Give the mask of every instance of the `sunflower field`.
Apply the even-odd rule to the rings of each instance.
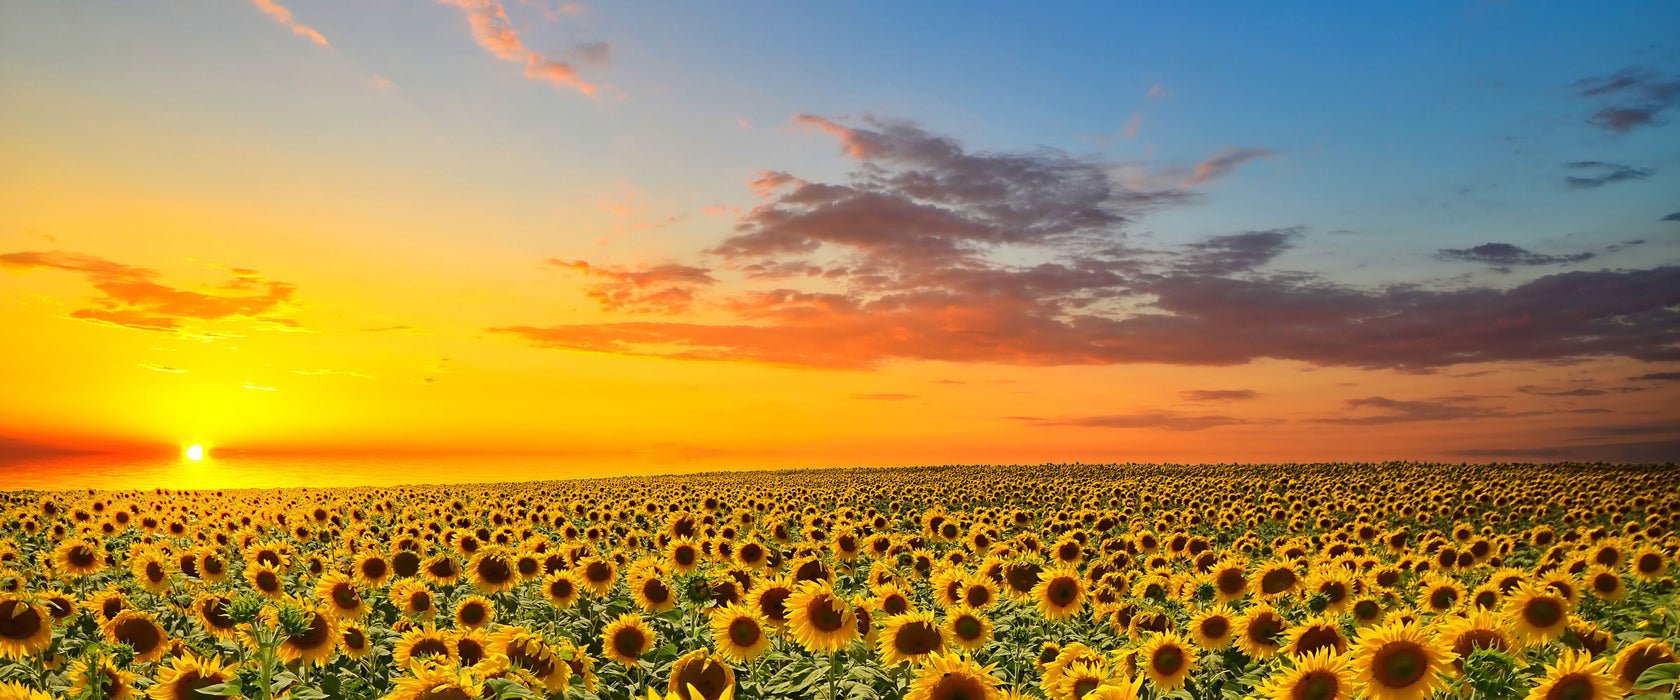
[[[1123,700],[1424,700],[1586,700],[1677,697],[1680,603],[1676,591],[1680,471],[1671,466],[1382,464],[1251,465],[1080,465],[756,472],[511,484],[344,489],[10,493],[0,561],[0,698],[349,700],[841,698]]]

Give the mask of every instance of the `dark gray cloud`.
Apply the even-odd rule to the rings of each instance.
[[[898,360],[1027,365],[1123,364],[1236,365],[1264,358],[1294,360],[1314,365],[1426,371],[1461,364],[1515,360],[1559,361],[1614,356],[1650,361],[1680,361],[1680,267],[1558,272],[1503,287],[1347,284],[1309,273],[1265,269],[1301,237],[1296,229],[1254,230],[1145,251],[1128,239],[1128,223],[1147,210],[1180,201],[1181,193],[1143,192],[1116,185],[1109,175],[1114,166],[1053,152],[977,153],[908,123],[867,120],[856,126],[803,117],[839,139],[844,153],[860,161],[859,169],[839,184],[818,183],[775,172],[764,203],[741,217],[734,234],[711,249],[711,264],[682,265],[694,291],[716,270],[776,273],[758,280],[772,287],[694,299],[725,320],[715,323],[644,320],[546,326],[518,325],[489,329],[541,347],[660,357],[865,369]],[[1464,252],[1479,263],[1561,264],[1577,257],[1481,247]]]
[[[1544,414],[1544,411],[1530,411],[1512,412],[1497,408],[1491,408],[1472,405],[1479,397],[1454,397],[1429,401],[1406,401],[1377,396],[1349,399],[1346,403],[1348,411],[1354,413],[1366,413],[1365,409],[1373,409],[1379,413],[1367,415],[1355,415],[1316,419],[1314,422],[1350,425],[1377,425],[1429,421],[1524,417]]]
[[[1587,438],[1602,438],[1625,437],[1653,435],[1673,435],[1680,436],[1680,421],[1670,420],[1664,421],[1630,424],[1595,426],[1585,426],[1576,428],[1574,432]]]
[[[1658,116],[1680,100],[1680,80],[1664,80],[1652,69],[1645,67],[1628,67],[1608,76],[1588,78],[1574,84],[1580,96],[1597,102],[1601,107],[1587,119],[1588,123],[1599,128],[1618,133],[1625,133],[1636,128],[1658,124]]]
[[[1656,171],[1650,168],[1638,168],[1625,165],[1595,161],[1577,161],[1566,163],[1565,167],[1572,170],[1583,171],[1587,173],[1579,176],[1572,175],[1565,178],[1565,183],[1572,189],[1594,189],[1610,184],[1621,182],[1646,179],[1654,175]]]
[[[1675,212],[1665,216],[1660,220],[1664,221],[1680,221],[1680,212]]]
[[[1533,385],[1524,385],[1516,388],[1517,392],[1540,396],[1563,397],[1582,397],[1603,395],[1609,392],[1604,390],[1587,388],[1567,389],[1547,389]]]
[[[1443,260],[1472,262],[1482,264],[1502,272],[1508,272],[1515,266],[1533,266],[1576,263],[1596,257],[1593,252],[1585,252],[1563,255],[1538,254],[1509,243],[1489,242],[1465,249],[1442,249],[1437,251],[1436,257]]]
[[[1224,415],[1188,415],[1167,411],[1157,410],[1126,414],[1084,416],[1047,419],[1028,417],[1007,417],[1037,427],[1071,427],[1133,429],[1156,429],[1176,431],[1197,431],[1227,426],[1250,424],[1249,420]]]
[[[1651,373],[1635,376],[1630,378],[1631,381],[1680,381],[1680,372],[1658,372],[1656,373]]]
[[[1237,390],[1188,390],[1180,393],[1181,397],[1190,401],[1225,401],[1248,400],[1256,398],[1259,394],[1253,389],[1239,389]]]
[[[1505,461],[1536,461],[1601,462],[1647,464],[1680,462],[1680,439],[1670,440],[1558,445],[1522,445],[1506,447],[1469,449],[1453,452],[1454,456]]]

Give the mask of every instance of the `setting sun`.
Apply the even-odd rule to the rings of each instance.
[[[204,456],[204,449],[202,445],[195,445],[197,444],[187,447],[184,453],[187,459],[195,461],[201,460]]]

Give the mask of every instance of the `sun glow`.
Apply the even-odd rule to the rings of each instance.
[[[204,449],[202,445],[195,445],[197,444],[187,447],[184,453],[186,458],[193,461],[198,461],[204,458]]]

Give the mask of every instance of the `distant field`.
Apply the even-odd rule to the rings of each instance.
[[[486,698],[990,698],[1236,700],[1420,700],[1424,698],[1590,700],[1636,695],[1674,698],[1680,621],[1675,558],[1680,546],[1680,470],[1672,466],[1538,465],[1469,466],[1392,463],[1243,466],[1084,465],[752,472],[468,486],[223,491],[13,492],[1,551],[7,592],[0,596],[0,698],[313,698],[431,700]]]

